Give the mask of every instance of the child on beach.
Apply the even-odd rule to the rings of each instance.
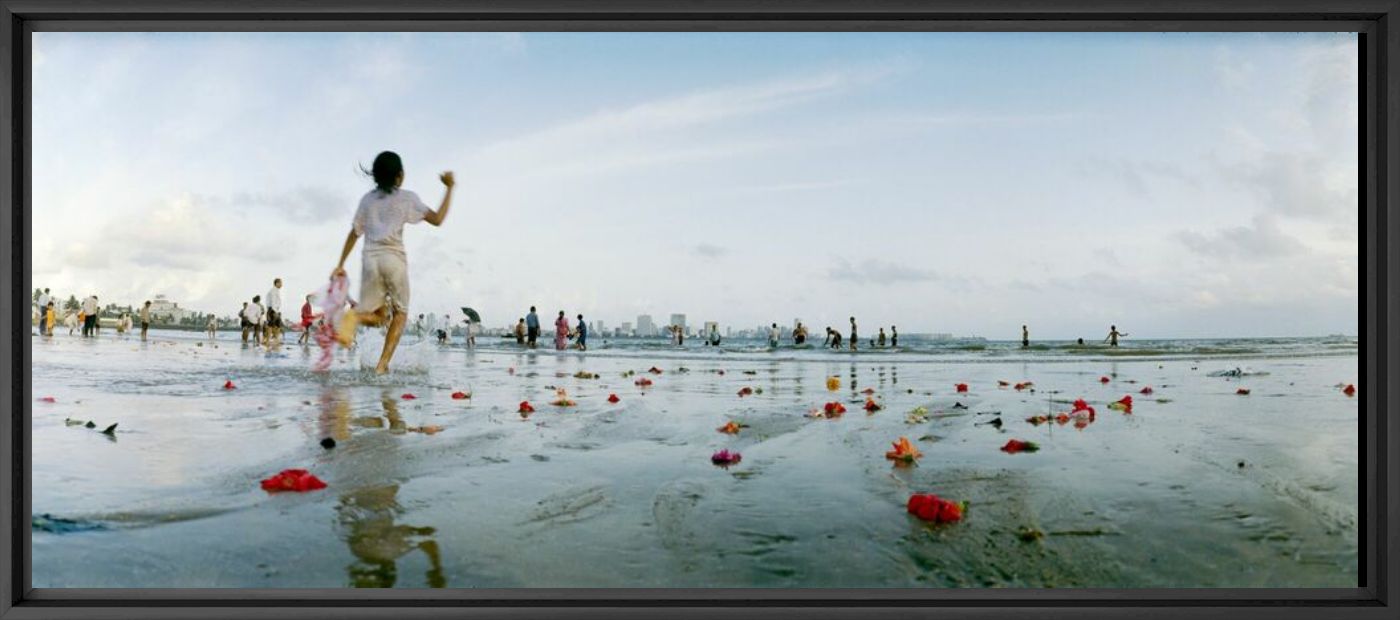
[[[514,329],[514,334],[517,344],[523,346],[525,343],[526,327],[525,320],[522,316],[519,320]]]
[[[577,345],[579,350],[586,351],[586,340],[588,332],[587,329],[587,325],[582,314],[577,315],[578,324],[577,325]]]
[[[561,309],[555,324],[556,330],[555,341],[554,339],[556,350],[560,351],[565,350],[568,336],[570,331],[567,318],[565,317],[565,313]]]
[[[455,180],[452,171],[442,172],[439,177],[446,189],[440,207],[435,211],[426,206],[415,192],[400,189],[405,176],[401,158],[390,150],[377,154],[370,172],[376,185],[361,200],[332,277],[344,275],[344,264],[361,235],[366,237],[362,257],[360,306],[346,313],[337,330],[337,340],[345,347],[350,346],[357,324],[380,326],[387,322],[389,327],[376,371],[379,375],[386,373],[406,322],[410,296],[406,253],[402,239],[403,225],[426,221],[435,226],[441,226],[448,212]]]
[[[48,301],[45,306],[43,317],[43,328],[41,331],[45,336],[52,337],[53,333],[53,329],[55,322],[55,309],[52,301]]]
[[[1105,339],[1111,347],[1118,347],[1118,339],[1121,337],[1126,337],[1128,334],[1119,333],[1116,328],[1116,325],[1111,325],[1110,331],[1108,335]]]

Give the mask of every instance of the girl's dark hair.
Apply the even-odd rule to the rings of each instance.
[[[373,162],[371,170],[365,170],[361,165],[361,171],[373,178],[377,189],[386,195],[395,191],[399,176],[403,174],[403,165],[399,155],[391,151],[385,151],[378,154]]]

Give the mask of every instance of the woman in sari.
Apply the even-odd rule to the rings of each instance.
[[[566,350],[568,336],[570,332],[569,323],[563,311],[561,310],[555,324],[556,329],[555,344],[556,350]]]

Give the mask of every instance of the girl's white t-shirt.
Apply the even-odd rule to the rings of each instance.
[[[423,221],[425,214],[430,210],[414,192],[402,189],[386,194],[375,188],[367,193],[361,200],[353,221],[354,232],[366,238],[365,251],[390,251],[405,256],[402,234],[403,226]]]

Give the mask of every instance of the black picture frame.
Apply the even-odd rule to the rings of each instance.
[[[0,619],[63,618],[230,618],[647,617],[663,615],[680,618],[740,613],[746,616],[821,618],[895,613],[902,617],[982,618],[1018,615],[1042,618],[1392,618],[1400,615],[1392,599],[1400,585],[1392,559],[1400,549],[1391,518],[1400,513],[1396,474],[1397,430],[1388,420],[1397,384],[1391,372],[1400,356],[1391,278],[1400,262],[1400,231],[1388,212],[1397,208],[1395,189],[1400,182],[1400,79],[1393,61],[1400,57],[1400,39],[1394,31],[1400,0],[700,0],[34,0],[0,0],[0,73],[0,159],[1,237],[11,240],[0,277],[13,298],[0,311],[12,334],[0,342],[7,419],[0,427],[0,460],[10,469],[0,480],[0,493],[10,504],[0,515],[5,535],[0,543]],[[754,31],[1352,31],[1361,33],[1360,237],[1361,439],[1361,586],[1353,589],[1139,589],[1013,590],[871,589],[827,590],[747,589],[329,590],[145,589],[141,590],[35,589],[30,586],[30,351],[27,309],[31,287],[31,221],[29,92],[30,36],[34,31],[176,31],[473,30]]]

